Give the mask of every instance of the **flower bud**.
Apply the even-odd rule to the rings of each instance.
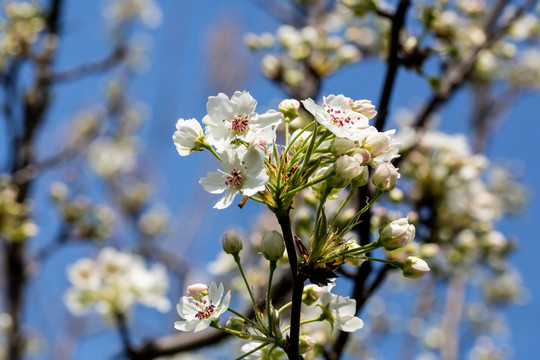
[[[267,260],[272,261],[276,261],[280,259],[283,255],[285,248],[284,241],[282,236],[279,232],[275,231],[269,231],[264,234],[260,244],[261,251],[263,255]]]
[[[299,354],[303,354],[312,349],[316,345],[316,341],[312,338],[311,337],[306,335],[301,335],[299,341]]]
[[[186,290],[187,288],[188,295],[198,301],[201,301],[202,297],[208,295],[208,286],[204,284],[198,283],[187,286]]]
[[[375,186],[380,190],[391,190],[396,186],[397,180],[400,176],[398,172],[398,169],[394,167],[391,163],[383,163],[378,166],[375,171],[373,175],[372,181]]]
[[[346,155],[342,155],[344,156],[339,157],[335,163],[334,168],[337,176],[343,178],[350,180],[356,177],[361,173],[362,169],[359,163],[355,158]]]
[[[356,187],[360,187],[366,185],[369,181],[369,170],[367,166],[361,166],[361,171],[359,175],[352,180],[352,185]]]
[[[424,260],[417,257],[409,256],[404,264],[403,273],[404,276],[409,278],[416,279],[421,277],[431,270],[428,265]]]
[[[320,287],[316,285],[308,285],[304,287],[304,288],[302,296],[302,302],[308,306],[312,305],[314,303],[318,300],[323,293],[323,289]]]
[[[372,157],[376,157],[385,153],[390,150],[390,138],[385,134],[381,132],[378,132],[369,134],[365,139],[362,146],[370,151]]]
[[[239,253],[242,249],[243,247],[242,242],[239,236],[235,230],[231,229],[225,233],[222,239],[222,246],[224,251],[228,254],[234,255],[235,254]]]
[[[390,251],[403,247],[410,243],[414,239],[415,233],[415,226],[409,223],[407,218],[401,218],[385,225],[379,230],[380,240],[385,250]]]
[[[350,150],[354,149],[357,145],[356,145],[355,141],[349,140],[350,139],[336,137],[332,140],[331,145],[331,152],[337,155],[342,155],[344,154]]]
[[[362,148],[358,148],[354,150],[354,154],[352,155],[361,165],[365,165],[369,163],[371,160],[371,153],[367,150]]]
[[[226,328],[236,331],[242,331],[245,323],[245,320],[241,318],[232,316],[227,320],[226,324]]]
[[[291,120],[297,117],[298,117],[298,112],[300,107],[300,103],[298,100],[294,99],[284,99],[279,105],[279,110],[284,116],[285,117],[291,119]]]
[[[367,100],[357,100],[353,102],[352,110],[365,116],[369,119],[373,118],[377,113],[377,112],[374,105],[372,105],[371,101]]]

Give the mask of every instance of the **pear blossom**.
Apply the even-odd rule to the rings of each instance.
[[[374,127],[369,125],[369,121],[368,117],[353,110],[353,100],[341,95],[331,95],[323,98],[323,106],[319,106],[311,99],[307,99],[302,101],[306,110],[310,112],[320,124],[325,126],[329,130],[337,136],[343,138],[347,138],[351,140],[360,141],[364,139],[369,133],[378,131]]]
[[[404,276],[409,278],[416,279],[421,277],[431,270],[428,265],[425,261],[420,258],[412,256],[409,256],[404,264],[403,273]]]
[[[204,140],[204,136],[202,127],[197,120],[193,119],[185,120],[181,118],[176,122],[176,127],[177,131],[173,135],[173,141],[180,156],[185,156],[190,154],[194,151],[202,151],[202,140]]]
[[[209,97],[207,105],[207,114],[202,121],[206,126],[207,142],[214,146],[218,152],[222,152],[226,149],[231,147],[231,142],[238,139],[249,142],[258,137],[265,139],[267,143],[271,143],[275,140],[277,127],[283,119],[283,114],[274,110],[270,110],[265,113],[260,115],[254,112],[257,102],[248,92],[242,92],[236,91],[230,99],[224,94],[220,93],[216,96]]]
[[[137,302],[147,306],[156,308],[158,311],[165,312],[169,310],[170,304],[166,296],[168,289],[168,279],[166,268],[161,264],[156,263],[150,268],[146,267],[143,259],[139,256],[120,252],[108,246],[100,251],[96,259],[83,258],[67,268],[67,276],[72,285],[66,292],[64,298],[68,310],[75,315],[80,315],[88,312],[95,307],[98,312],[105,316],[111,316],[115,312],[126,312]]]
[[[224,171],[208,173],[206,177],[201,179],[200,183],[207,192],[218,194],[225,192],[224,196],[215,204],[214,208],[221,209],[228,207],[233,202],[236,195],[252,196],[259,192],[264,190],[269,181],[269,178],[264,167],[265,151],[263,147],[255,145],[250,145],[246,152],[242,147],[236,150],[229,149],[225,150],[221,156],[221,163]]]
[[[188,296],[181,297],[177,307],[178,313],[184,321],[175,321],[175,329],[182,331],[191,331],[198,332],[207,328],[213,321],[217,321],[222,314],[227,310],[230,303],[231,297],[230,290],[223,298],[224,288],[220,282],[219,286],[213,281],[205,295],[203,291],[203,296],[198,297]]]
[[[321,306],[327,317],[327,320],[333,328],[334,326],[340,330],[347,332],[353,332],[362,328],[364,324],[362,320],[355,316],[356,312],[356,301],[348,297],[344,297],[337,295],[331,293],[331,290],[334,285],[333,284],[323,287],[323,293],[320,298]]]

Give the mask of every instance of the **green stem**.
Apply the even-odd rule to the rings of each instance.
[[[375,261],[391,265],[402,270],[403,270],[404,266],[405,265],[401,262],[396,260],[385,260],[376,258],[368,257],[361,257],[364,259],[368,260]]]
[[[367,211],[375,201],[379,199],[383,194],[385,190],[378,190],[377,194],[357,213],[341,231],[339,234],[340,237],[343,237],[358,221],[361,215]]]
[[[306,320],[300,322],[301,325],[325,320],[325,316],[323,316],[322,314],[314,318]],[[283,329],[283,332],[287,331],[290,327],[290,326],[291,325],[287,326]]]
[[[233,335],[237,336],[243,339],[252,340],[267,343],[267,344],[276,342],[275,341],[275,339],[254,335],[248,334],[220,326],[217,322],[213,322],[209,325],[216,329],[227,333]]]
[[[228,308],[228,311],[239,317],[248,322],[253,326],[259,328],[259,325],[247,317],[240,313],[230,308]]]
[[[246,353],[239,357],[234,360],[238,360],[243,359],[246,357],[254,353],[259,350],[260,350],[269,345],[269,343],[265,343],[261,345]]]
[[[356,192],[357,188],[353,186],[351,186],[349,193],[347,197],[342,203],[332,218],[330,224],[333,225],[337,219],[338,216],[341,212],[344,207],[347,203],[352,197]]]
[[[278,313],[280,313],[287,309],[288,308],[292,305],[292,302],[288,302],[288,303],[282,306],[278,311]]]
[[[216,153],[216,152],[211,145],[205,142],[203,144],[202,142],[202,147],[208,150],[221,162],[219,154]]]
[[[322,259],[321,262],[328,262],[336,258],[338,258],[344,256],[351,256],[363,254],[377,249],[381,247],[382,245],[380,242],[380,240],[376,240],[376,241],[364,246],[348,250],[338,254],[331,256],[332,257]]]
[[[272,311],[271,300],[271,292],[273,276],[275,269],[276,269],[277,261],[272,261],[271,259],[270,264],[270,271],[268,284],[267,295],[267,299],[266,303],[268,320],[269,328],[268,328],[270,337],[271,336],[273,336],[273,332],[274,326],[273,322],[274,318]]]
[[[244,273],[240,260],[239,253],[235,253],[234,255],[233,253],[234,260],[236,263],[240,271],[241,275],[243,279],[252,301],[254,311],[258,321],[261,327],[264,327],[264,325],[257,309],[256,301],[250,286]]]
[[[280,198],[285,198],[288,196],[293,195],[304,189],[314,185],[320,182],[324,181],[334,175],[334,171],[331,172],[326,174],[325,174],[314,179],[308,182],[302,186],[296,188],[286,193],[281,195]]]

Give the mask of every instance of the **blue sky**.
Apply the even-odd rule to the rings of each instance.
[[[132,84],[130,95],[147,103],[151,110],[151,116],[143,127],[143,136],[147,142],[143,159],[152,179],[157,182],[157,196],[169,206],[172,214],[186,214],[191,222],[203,224],[202,229],[195,229],[193,235],[204,252],[191,250],[190,257],[201,267],[217,253],[220,236],[232,225],[247,225],[261,207],[252,203],[242,210],[232,207],[224,211],[211,210],[216,197],[203,192],[197,183],[199,178],[215,167],[208,154],[196,154],[187,158],[180,158],[175,151],[171,138],[177,117],[201,119],[205,114],[205,104],[209,95],[215,95],[215,90],[206,84],[208,75],[208,53],[206,49],[211,27],[229,20],[237,27],[238,33],[275,31],[277,23],[250,0],[236,0],[219,2],[163,0],[161,4],[164,15],[162,26],[150,32],[153,42],[151,53],[152,67]],[[531,358],[537,353],[535,339],[536,320],[540,315],[540,282],[536,280],[537,255],[540,249],[537,220],[540,215],[540,206],[535,197],[540,178],[537,146],[540,127],[538,111],[539,95],[533,94],[520,99],[508,115],[508,120],[494,137],[488,149],[489,158],[495,160],[503,159],[525,165],[523,180],[530,190],[530,202],[526,213],[514,219],[502,221],[498,229],[519,239],[519,247],[511,262],[521,271],[530,296],[526,305],[511,307],[505,311],[512,334],[510,342],[515,350],[516,358]],[[67,2],[65,30],[67,35],[57,62],[58,69],[101,58],[107,54],[107,45],[104,41],[105,31],[101,24],[101,8],[92,1],[80,2]],[[101,97],[105,78],[101,76],[94,76],[88,79],[58,86],[56,93],[57,103],[50,113],[50,121],[44,130],[43,149],[47,150],[51,134],[59,130],[59,124],[70,118],[78,109],[92,105]],[[323,84],[322,94],[341,93],[355,98],[378,99],[383,71],[380,61],[369,61],[359,66],[344,67]],[[239,90],[248,90],[259,102],[260,109],[275,105],[286,95],[258,73],[256,56],[246,53],[248,77]],[[429,95],[427,86],[412,74],[401,71],[392,103],[392,110],[420,103]],[[96,359],[108,355],[118,345],[109,331],[103,335],[89,336],[77,354],[77,359]],[[443,129],[453,132],[467,130],[466,119],[469,109],[462,105],[467,95],[461,94],[450,102],[450,109],[442,119]],[[45,270],[45,277],[58,276],[62,266],[73,260],[73,253],[63,253],[53,260],[59,262],[59,268]],[[50,284],[55,294],[59,294],[67,283],[63,280]],[[47,179],[40,184],[42,191],[47,187]],[[194,205],[198,212],[192,214]]]

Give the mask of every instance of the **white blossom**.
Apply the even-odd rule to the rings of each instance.
[[[275,110],[270,110],[265,113],[260,115],[254,112],[257,102],[248,92],[242,92],[236,91],[230,100],[225,94],[220,93],[216,96],[209,97],[207,105],[207,110],[208,114],[203,118],[202,122],[207,125],[206,130],[207,139],[208,143],[214,146],[218,152],[222,152],[226,149],[231,147],[231,142],[238,139],[249,142],[258,137],[262,137],[268,143],[274,142],[276,135],[276,129],[283,119],[283,115]]]
[[[201,179],[200,183],[206,191],[216,194],[225,193],[221,199],[216,204],[213,208],[222,209],[227,207],[233,202],[236,195],[252,196],[259,192],[264,190],[269,181],[269,178],[264,167],[265,151],[261,146],[251,145],[246,152],[241,148],[235,150],[229,149],[224,151],[221,156],[221,163],[224,171],[208,173],[206,177]]]
[[[348,297],[344,297],[330,293],[333,285],[323,287],[324,291],[320,299],[322,307],[327,310],[326,314],[330,317],[327,319],[334,328],[334,326],[340,330],[347,332],[353,332],[363,327],[363,321],[355,316],[356,310],[356,301]]]
[[[203,130],[201,126],[197,120],[193,119],[185,120],[181,118],[176,122],[176,127],[177,131],[173,135],[173,141],[180,156],[185,156],[190,154],[194,151],[202,150],[201,144],[204,137]]]
[[[311,99],[307,99],[302,101],[306,110],[310,112],[320,124],[324,126],[338,137],[347,138],[351,140],[360,141],[364,139],[369,133],[378,131],[374,127],[369,125],[369,119],[363,114],[356,112],[352,109],[353,104],[353,100],[341,95],[331,95],[323,98],[323,106],[319,106]]]
[[[191,296],[185,296],[181,298],[177,306],[178,313],[183,321],[175,321],[175,329],[182,331],[191,331],[198,332],[203,330],[210,326],[211,322],[218,319],[228,308],[231,298],[230,290],[223,298],[224,288],[222,283],[218,287],[215,282],[212,282],[209,288],[207,294],[197,299]]]

